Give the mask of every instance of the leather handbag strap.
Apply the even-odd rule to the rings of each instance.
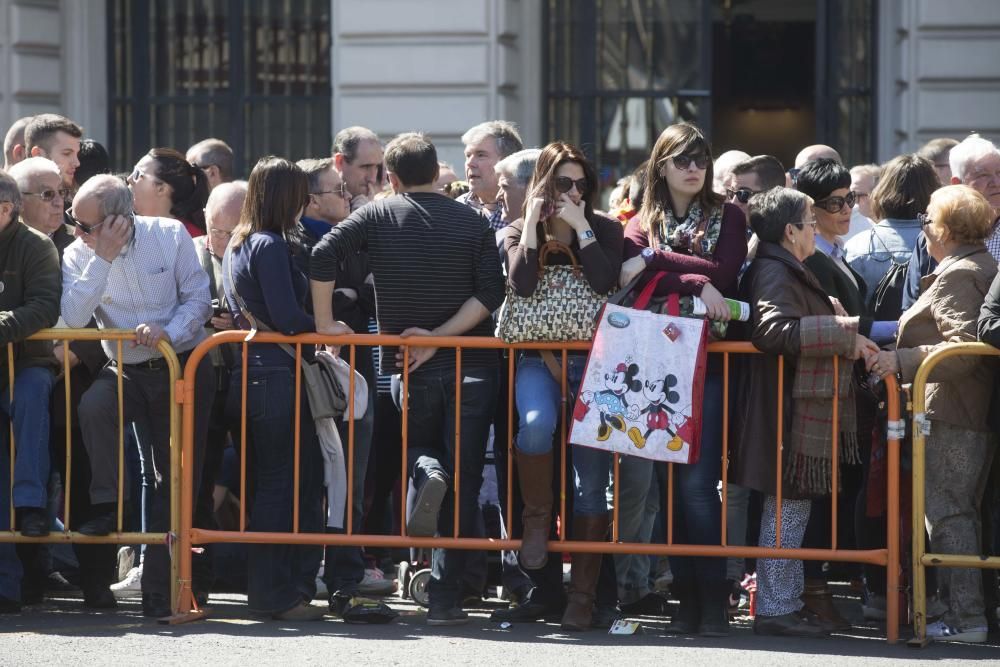
[[[576,269],[581,269],[580,265],[575,255],[569,246],[559,241],[548,241],[539,248],[539,275],[547,263],[548,256],[551,254],[565,254],[570,258],[572,266]]]
[[[539,355],[546,367],[557,383],[561,383],[561,366],[557,361],[553,352],[549,350],[539,350]]]

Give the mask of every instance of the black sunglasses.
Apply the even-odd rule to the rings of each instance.
[[[856,196],[854,192],[849,192],[845,197],[833,196],[818,200],[814,202],[815,206],[821,208],[831,214],[836,213],[842,210],[845,204],[849,207],[853,207],[856,201]]]
[[[727,188],[726,190],[728,198],[734,199],[743,204],[747,204],[749,200],[754,194],[758,194],[758,192],[747,188],[739,188],[735,190]]]
[[[588,183],[586,178],[576,179],[575,180],[565,176],[559,176],[554,178],[553,183],[556,190],[561,193],[567,193],[575,186],[578,192],[582,195],[588,191]]]
[[[682,170],[687,170],[693,161],[697,169],[702,170],[706,169],[710,160],[707,155],[702,154],[702,155],[691,156],[687,155],[676,155],[669,158],[677,169]]]
[[[93,224],[89,224],[82,222],[74,217],[71,213],[67,212],[67,215],[75,227],[80,229],[85,235],[89,235],[98,228],[104,224],[104,221]]]

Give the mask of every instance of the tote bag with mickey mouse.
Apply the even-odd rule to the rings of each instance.
[[[679,463],[696,463],[699,457],[703,395],[707,356],[708,322],[702,318],[681,317],[678,295],[671,295],[667,303],[667,315],[645,310],[662,275],[658,273],[644,288],[631,308],[608,303],[602,310],[584,375],[574,408],[570,437],[571,443],[649,459]]]

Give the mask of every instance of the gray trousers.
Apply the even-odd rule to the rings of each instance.
[[[968,430],[935,420],[925,444],[926,467],[925,482],[925,519],[930,538],[932,552],[942,554],[975,555],[980,553],[982,529],[980,515],[980,507],[992,462],[995,447],[994,434]],[[939,598],[949,608],[943,620],[948,624],[964,629],[986,627],[981,570],[973,568],[943,568],[936,569]]]
[[[619,468],[621,479],[619,494],[619,538],[620,542],[650,543],[654,522],[659,508],[659,486],[655,480],[654,461],[632,456],[623,456]],[[649,556],[633,554],[616,554],[614,559],[619,600],[624,604],[635,602],[650,593],[649,577],[651,562]]]

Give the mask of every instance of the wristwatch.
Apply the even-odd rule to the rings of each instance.
[[[641,256],[644,262],[647,267],[651,262],[655,256],[655,252],[652,248],[646,247],[641,252]]]

